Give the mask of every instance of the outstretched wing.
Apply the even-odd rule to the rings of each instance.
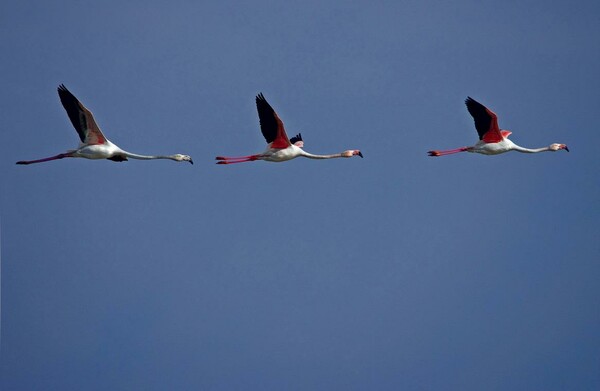
[[[480,103],[469,97],[466,98],[465,103],[469,112],[474,119],[476,129],[479,135],[479,139],[487,143],[496,143],[502,141],[503,137],[498,126],[497,115]]]
[[[303,140],[300,132],[299,134],[298,134],[290,139],[290,143],[293,145],[294,145],[298,142],[303,142]]]
[[[261,92],[256,97],[256,102],[260,123],[261,131],[267,143],[271,145],[272,148],[283,149],[289,147],[291,144],[285,131],[283,123],[274,110],[266,100]]]
[[[80,138],[82,143],[89,145],[106,143],[106,139],[100,130],[94,119],[93,115],[62,83],[58,88],[58,92],[61,102],[67,113],[72,123]]]

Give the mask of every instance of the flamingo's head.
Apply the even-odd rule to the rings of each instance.
[[[363,156],[360,150],[347,150],[342,153],[342,156],[348,158],[355,156],[360,156],[362,159],[363,157]]]
[[[555,144],[551,144],[549,147],[551,151],[566,150],[568,153],[569,151],[569,150],[566,144],[562,144],[554,143]]]
[[[175,160],[179,162],[186,161],[192,164],[193,164],[193,162],[192,158],[188,155],[178,154],[174,154],[176,155],[173,155],[174,160]]]

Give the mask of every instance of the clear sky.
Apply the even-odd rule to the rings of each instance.
[[[596,1],[261,1],[22,1],[0,3],[0,137],[0,197],[2,284],[0,375],[2,390],[533,390],[600,390],[600,191],[597,116],[600,105],[600,4]],[[77,146],[78,140],[55,90],[62,82],[91,110],[108,138],[126,150],[144,154],[191,154],[195,164],[155,161],[110,162],[69,159],[21,167],[15,161],[47,157]],[[302,132],[307,152],[332,153],[359,148],[366,158],[215,165],[214,156],[255,154],[265,149],[253,98],[261,91],[282,118],[290,135]],[[430,159],[426,151],[474,144],[478,136],[463,102],[469,95],[497,112],[501,128],[513,130],[512,141],[528,148],[566,142],[572,152],[486,156],[465,154]]]

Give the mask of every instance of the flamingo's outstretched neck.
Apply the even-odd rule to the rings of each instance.
[[[62,153],[55,156],[50,157],[46,158],[28,161],[20,161],[16,162],[16,164],[23,165],[45,162],[49,161],[56,160],[68,157],[72,157],[72,153]]]
[[[317,155],[302,151],[300,155],[301,156],[312,159],[321,159],[342,158],[349,158],[353,156],[358,156],[362,158],[363,157],[362,153],[358,150],[348,150],[343,152],[334,154],[322,155]]]
[[[125,151],[122,151],[121,154],[129,158],[141,160],[167,159],[180,162],[182,161],[186,161],[193,164],[193,161],[189,155],[184,155],[180,154],[170,155],[163,156],[163,155],[154,156],[140,155]]]
[[[428,155],[434,157],[441,156],[458,153],[467,151],[470,149],[467,147],[463,147],[459,148],[450,150],[444,150],[440,151],[436,150],[428,151]]]
[[[513,150],[524,153],[536,153],[549,151],[554,152],[563,149],[569,152],[569,151],[568,147],[564,144],[558,144],[556,143],[546,147],[532,149],[519,146],[515,144],[512,148]]]

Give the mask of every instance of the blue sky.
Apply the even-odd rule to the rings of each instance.
[[[0,43],[3,92],[0,96],[0,187],[2,314],[0,369],[3,390],[233,390],[365,390],[598,389],[600,385],[599,182],[595,119],[600,102],[600,10],[597,2],[386,1],[220,2],[19,1],[0,4]],[[141,154],[187,153],[193,156],[195,165],[162,161],[109,162],[69,159],[31,166],[16,166],[15,161],[49,156],[77,146],[78,139],[57,96],[56,87],[63,82],[93,113],[107,137],[124,149]],[[302,132],[307,152],[331,153],[360,148],[366,158],[317,161],[298,159],[280,164],[258,162],[228,166],[214,165],[214,156],[255,154],[265,148],[253,98],[262,91],[292,134]],[[425,151],[473,144],[478,138],[463,101],[469,95],[497,112],[501,128],[513,130],[512,141],[527,148],[566,142],[572,151],[531,155],[511,153],[493,157],[465,154],[430,159]]]

